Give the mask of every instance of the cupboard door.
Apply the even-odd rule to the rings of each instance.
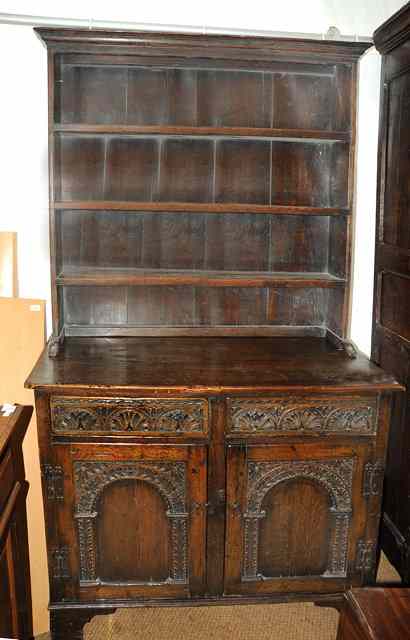
[[[340,445],[302,444],[247,446],[243,445],[228,445],[226,570],[225,594],[258,594],[279,592],[326,592],[345,588],[354,571],[356,544],[363,536],[366,517],[366,503],[361,493],[363,466],[367,445],[344,446]]]
[[[81,600],[100,598],[165,597],[187,597],[201,587],[204,573],[205,517],[206,507],[206,448],[201,446],[141,445],[101,445],[80,444],[57,448],[64,476],[64,494],[73,498],[60,501],[59,542],[67,556],[65,572],[60,571],[56,578],[66,579],[68,590],[74,589],[73,595]],[[67,589],[63,589],[64,596],[69,595]]]

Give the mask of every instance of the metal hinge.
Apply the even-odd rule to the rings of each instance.
[[[63,468],[58,465],[44,464],[42,467],[42,474],[45,480],[46,491],[47,499],[51,501],[54,500],[64,500],[64,477]]]
[[[372,496],[377,496],[381,495],[383,487],[384,471],[384,467],[383,462],[377,461],[375,462],[368,462],[364,468],[362,493],[364,498],[368,498]]]
[[[365,572],[369,572],[374,568],[376,559],[376,541],[371,541],[359,540],[357,544],[356,553],[356,558],[355,567],[357,571]]]

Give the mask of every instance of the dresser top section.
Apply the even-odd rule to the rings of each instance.
[[[360,353],[356,359],[350,359],[344,351],[336,350],[325,338],[301,338],[183,337],[100,338],[66,338],[63,348],[56,358],[50,358],[45,350],[25,384],[28,388],[104,389],[104,392],[123,390],[157,393],[163,391],[179,393],[223,393],[276,391],[299,388],[303,390],[341,390],[364,391],[386,389],[401,390],[394,379]]]

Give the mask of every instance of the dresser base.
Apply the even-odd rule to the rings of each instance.
[[[85,625],[96,616],[103,616],[115,613],[117,609],[126,608],[188,607],[209,606],[258,605],[291,603],[302,602],[312,602],[319,606],[330,607],[340,610],[343,604],[344,598],[344,593],[326,594],[317,594],[308,593],[304,594],[277,594],[261,598],[243,597],[211,597],[195,598],[188,600],[162,600],[126,601],[98,603],[64,604],[50,604],[50,628],[52,640],[83,640]]]

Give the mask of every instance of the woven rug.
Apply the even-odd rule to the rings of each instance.
[[[171,640],[267,640],[336,640],[338,614],[335,609],[319,607],[309,603],[293,603],[286,604],[195,607],[167,608],[149,608],[119,609],[115,614],[95,617],[85,628],[85,640],[160,640],[165,637]],[[387,583],[398,583],[400,579],[397,573],[382,555],[378,573],[378,582]],[[41,636],[41,640],[46,640],[49,635]]]

